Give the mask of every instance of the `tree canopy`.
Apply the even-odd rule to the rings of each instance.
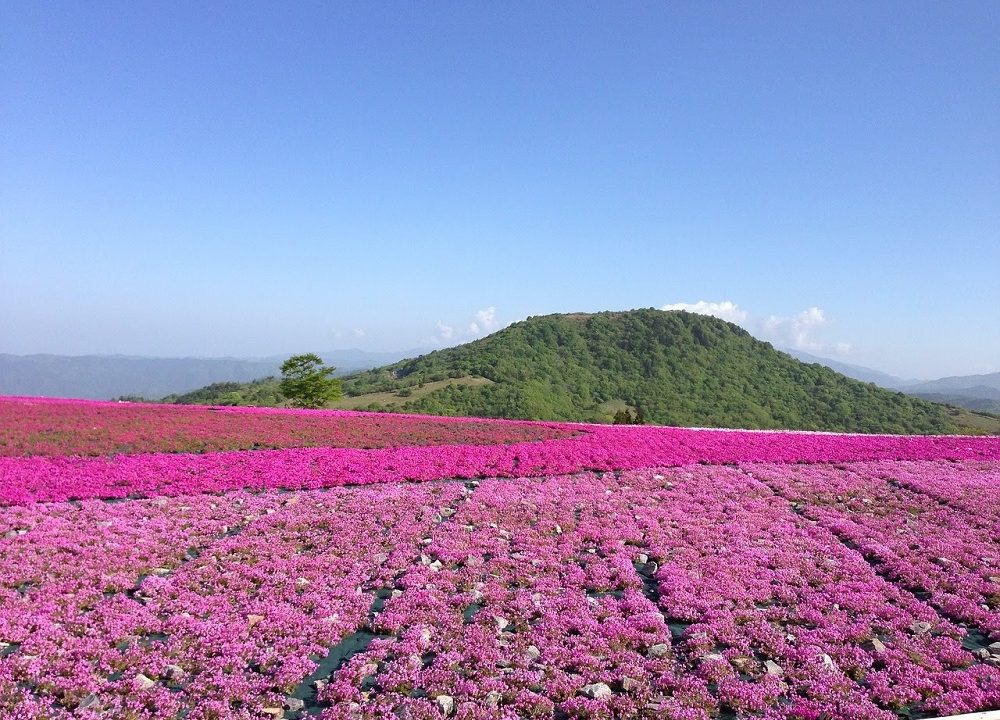
[[[295,408],[320,408],[342,396],[340,380],[332,377],[336,368],[324,366],[323,359],[312,353],[290,356],[281,366],[280,391]]]

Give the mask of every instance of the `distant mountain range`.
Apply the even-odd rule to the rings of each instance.
[[[187,392],[211,384],[225,381],[244,382],[278,374],[280,365],[289,356],[281,355],[255,359],[225,358],[160,358],[114,355],[69,356],[45,354],[27,355],[0,354],[0,395],[21,395],[94,399],[111,399],[123,396],[138,396],[151,399]],[[422,351],[418,350],[383,353],[348,349],[318,353],[327,364],[336,366],[340,375],[389,363]]]
[[[791,349],[785,349],[789,354],[804,362],[821,364],[849,377],[906,393],[930,401],[949,404],[975,411],[1000,414],[1000,372],[979,375],[953,376],[930,381],[907,380],[862,366],[853,365]]]

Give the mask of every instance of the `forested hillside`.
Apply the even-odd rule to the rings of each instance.
[[[715,318],[683,312],[648,310],[534,317],[477,341],[344,378],[346,394],[396,393],[392,408],[424,413],[592,421],[610,421],[616,411],[626,407],[650,422],[675,425],[759,428],[790,428],[840,431],[941,433],[958,431],[958,426],[945,407],[850,379],[820,365],[802,363],[756,339],[740,327]],[[416,397],[424,385],[449,378],[460,381]],[[485,378],[490,383],[468,384],[458,379],[472,377]]]

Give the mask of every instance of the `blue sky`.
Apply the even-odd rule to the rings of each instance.
[[[232,3],[5,3],[0,17],[0,352],[107,353],[246,356],[347,347],[386,349],[455,344],[533,314],[693,304],[739,321],[758,336],[908,377],[1000,371],[1000,29],[1000,4],[984,3]]]

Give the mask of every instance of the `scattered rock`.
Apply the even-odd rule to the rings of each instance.
[[[313,683],[316,693],[320,692],[324,688],[325,688],[329,681],[326,679],[316,679]]]
[[[780,677],[784,675],[784,671],[777,663],[772,660],[768,660],[764,663],[767,674]]]
[[[425,644],[430,642],[432,636],[432,632],[430,628],[424,627],[420,633],[420,637],[421,641]]]
[[[102,708],[99,696],[93,693],[82,699],[78,706],[78,709],[85,710],[99,710]]]
[[[526,648],[525,655],[529,660],[533,662],[537,660],[540,656],[540,651],[535,645],[531,645]]]
[[[398,589],[393,589],[391,592],[391,598],[396,599],[402,596],[403,595],[403,591]]]
[[[878,637],[874,637],[869,641],[865,642],[862,646],[865,650],[873,651],[878,654],[884,653],[887,649],[884,643]]]
[[[637,690],[642,685],[639,681],[630,677],[624,677],[621,682],[622,688],[624,692],[633,692]]]
[[[169,568],[162,567],[158,567],[151,570],[151,574],[158,576],[164,576],[168,575],[173,571]]]
[[[436,703],[444,715],[451,715],[454,711],[455,705],[454,700],[451,696],[445,695],[439,695],[436,699]]]
[[[643,553],[638,555],[638,563],[641,565],[645,565],[649,560],[649,558],[647,554]]]
[[[725,657],[719,653],[710,653],[705,655],[701,658],[702,662],[715,662],[724,661]]]
[[[296,578],[296,588],[303,588],[311,584],[309,580],[303,577]]]
[[[284,717],[284,709],[279,707],[262,707],[261,712],[265,714],[279,719]]]
[[[564,532],[559,524],[556,524],[555,529],[556,534],[561,534]]]
[[[1000,641],[994,642],[987,646],[991,653],[1000,653]]]
[[[485,705],[492,707],[497,707],[502,699],[502,694],[497,691],[491,691],[485,696],[484,701]]]
[[[923,621],[914,621],[909,628],[915,635],[922,635],[926,634],[930,631],[932,626],[931,623]]]
[[[832,670],[837,670],[837,665],[829,655],[825,653],[821,655],[822,662],[825,668]]]
[[[660,695],[652,698],[649,701],[643,708],[653,713],[657,713],[661,712],[667,708],[669,703],[669,698],[665,696]]]
[[[648,651],[649,656],[657,658],[662,658],[671,654],[671,645],[664,643],[659,643],[650,647]]]
[[[439,512],[441,516],[445,518],[453,516],[456,512],[454,508],[449,507],[441,508]]]
[[[185,671],[178,665],[167,665],[162,672],[162,677],[166,678],[166,679],[175,681],[180,679],[185,675]]]
[[[137,686],[142,690],[147,690],[151,688],[156,685],[156,682],[147,676],[141,673],[136,676],[135,681]]]
[[[502,631],[510,625],[509,620],[503,617],[499,616],[495,616],[494,619],[498,630]]]
[[[441,570],[444,564],[439,560],[435,560],[428,565],[429,569],[433,571],[433,572],[437,572]]]
[[[302,711],[305,707],[304,700],[290,696],[285,698],[284,703],[284,708],[291,712],[297,712]]]
[[[601,699],[611,697],[613,693],[610,687],[606,683],[600,682],[598,683],[589,684],[580,689],[580,693],[589,698],[594,699]]]
[[[252,628],[257,624],[264,620],[266,618],[262,615],[249,615],[247,618],[249,627]]]

